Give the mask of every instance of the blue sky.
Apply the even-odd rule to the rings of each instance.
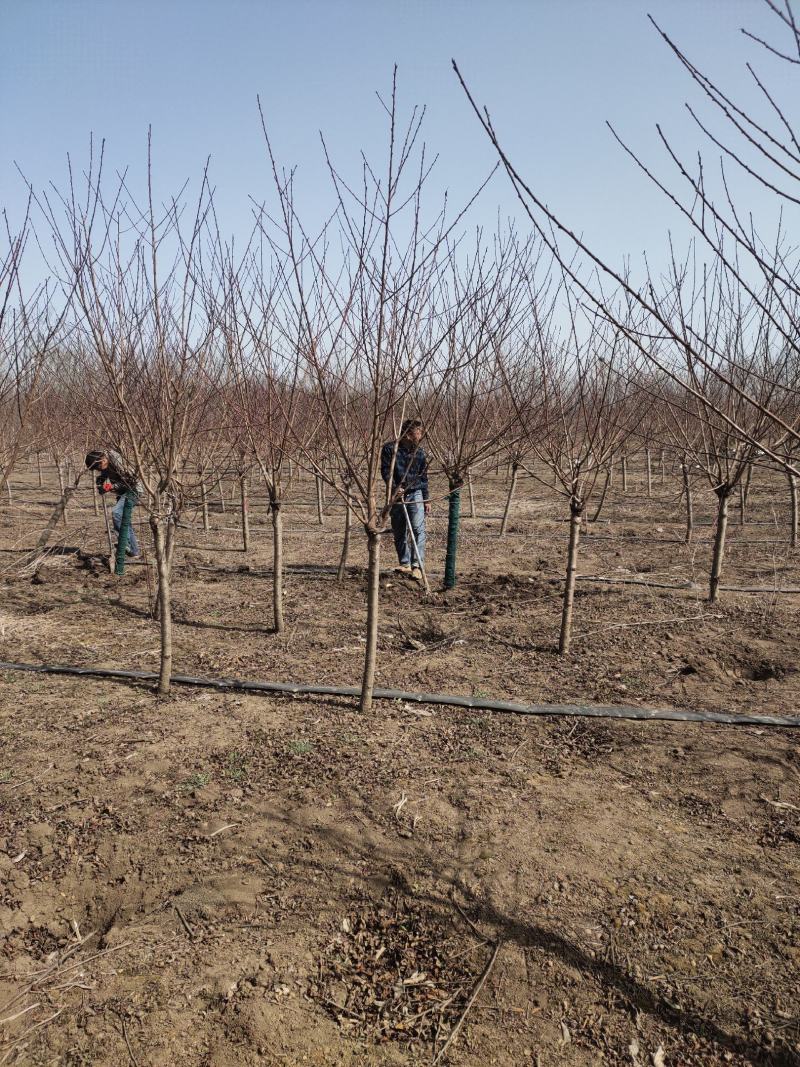
[[[426,104],[425,142],[440,156],[433,188],[448,188],[454,204],[467,198],[495,161],[449,65],[455,56],[479,101],[488,105],[510,155],[540,195],[612,262],[661,253],[675,214],[614,143],[604,121],[611,120],[630,143],[667,173],[654,125],[658,120],[690,158],[702,140],[682,108],[685,100],[699,101],[698,92],[647,21],[649,10],[703,68],[744,99],[752,99],[743,64],[754,57],[779,99],[797,109],[799,96],[789,65],[772,62],[738,32],[741,24],[777,40],[776,23],[759,0],[396,0],[160,0],[0,0],[0,205],[18,218],[25,194],[15,161],[38,188],[50,180],[64,187],[67,153],[84,160],[90,132],[106,139],[109,165],[130,167],[134,185],[143,178],[148,124],[153,127],[156,186],[163,194],[198,176],[208,154],[222,226],[241,240],[250,231],[250,196],[269,200],[272,195],[256,105],[260,93],[276,151],[286,166],[298,165],[298,206],[312,221],[323,216],[332,199],[318,140],[321,129],[344,173],[355,174],[361,147],[371,156],[384,152],[386,122],[373,94],[389,89],[393,64],[398,63],[401,105]],[[497,215],[517,212],[507,179],[496,179],[471,217],[491,227]],[[751,187],[748,203],[757,217],[772,221],[772,198]]]

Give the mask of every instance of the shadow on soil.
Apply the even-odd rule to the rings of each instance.
[[[627,970],[610,960],[597,958],[556,930],[521,919],[495,902],[490,895],[477,897],[458,875],[453,876],[453,865],[442,864],[442,851],[433,852],[423,846],[412,861],[421,875],[432,876],[449,884],[451,895],[460,894],[463,909],[474,924],[482,926],[487,942],[514,943],[523,950],[534,949],[555,957],[623,998],[633,1017],[639,1011],[680,1032],[690,1032],[703,1040],[716,1043],[720,1048],[745,1057],[756,1067],[797,1067],[796,1055],[788,1048],[769,1049],[745,1036],[749,1024],[743,1014],[737,1021],[743,1033],[732,1033],[718,1020],[672,1003],[634,978]],[[394,857],[388,849],[382,853],[373,844],[357,847],[348,835],[330,827],[314,830],[322,845],[352,860],[352,866],[325,863],[326,873],[351,878],[357,869],[384,870],[386,885],[394,883],[439,914],[453,912],[453,901],[445,894],[412,890],[413,870],[409,870],[409,856]],[[308,836],[309,827],[288,817],[273,820],[286,832],[289,828]],[[294,854],[288,862],[293,866],[319,866]]]

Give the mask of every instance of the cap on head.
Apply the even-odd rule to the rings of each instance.
[[[105,454],[105,452],[97,450],[94,450],[87,453],[85,460],[85,466],[89,469],[96,469],[98,464]]]
[[[422,420],[418,418],[411,418],[404,420],[401,426],[401,437],[405,437],[412,429],[423,426]]]

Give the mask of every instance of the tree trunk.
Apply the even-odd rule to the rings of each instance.
[[[504,538],[506,534],[510,510],[518,478],[518,465],[513,462],[511,470],[511,478],[499,534],[500,538]]]
[[[61,463],[59,461],[56,466],[58,480],[61,498],[64,502],[64,506],[61,513],[63,524],[66,528],[68,525],[68,520],[66,506],[69,498],[66,494],[64,478],[62,471]]]
[[[273,527],[273,613],[274,629],[277,634],[284,631],[283,593],[284,567],[284,556],[282,510],[282,502],[274,497],[270,499]]]
[[[17,459],[22,441],[21,429],[17,434],[8,460],[0,473],[0,494],[5,490],[9,496],[9,504],[11,504],[11,476],[17,463]],[[62,484],[61,495],[64,496],[64,488]]]
[[[570,504],[570,528],[561,626],[559,642],[559,653],[565,656],[569,651],[570,647],[574,596],[577,568],[577,563],[581,524],[583,509],[583,502],[573,499]]]
[[[150,522],[153,535],[159,583],[158,589],[160,634],[160,668],[158,686],[158,694],[165,695],[169,693],[172,669],[173,650],[171,604],[171,575],[172,549],[174,542],[174,528],[171,518],[161,519],[151,516]]]
[[[795,475],[787,471],[790,493],[791,517],[790,546],[796,549],[798,541],[798,525],[799,521],[798,508],[798,501],[797,480]]]
[[[318,474],[316,477],[316,493],[317,515],[319,525],[324,525],[324,520],[323,505],[324,504],[323,495],[322,478]]]
[[[476,513],[474,495],[472,474],[471,469],[468,473],[467,478],[469,502],[470,511],[468,516],[472,519],[476,519]]]
[[[607,491],[611,483],[612,473],[612,468],[610,465],[607,472],[605,481],[599,502],[595,512],[591,520],[593,522],[597,521],[602,510],[606,496]]]
[[[41,460],[41,453],[37,451],[36,455],[37,457],[38,481],[38,486],[40,489],[43,488],[43,478]]]
[[[609,465],[609,475],[608,488],[612,488],[614,481],[614,457],[613,452],[610,456]]]
[[[248,554],[250,545],[249,507],[248,492],[248,484],[247,473],[240,475],[240,500],[241,522],[243,545],[243,552]]]
[[[220,502],[221,509],[222,513],[226,513],[226,503],[224,493],[223,482],[221,477],[218,483],[218,487]]]
[[[740,509],[740,524],[745,526],[746,520],[746,510],[749,497],[750,486],[752,474],[752,464],[748,464],[745,477],[744,479],[740,480],[739,487]]]
[[[380,535],[370,529],[367,533],[368,539],[368,575],[367,598],[367,624],[365,658],[360,701],[360,711],[369,712],[372,706],[376,664],[379,611],[380,547]]]
[[[622,489],[623,493],[626,493],[628,488],[628,468],[627,455],[623,454],[621,461],[622,485]]]
[[[91,481],[88,486],[92,499],[94,514],[98,518],[100,511],[99,504],[99,495],[94,484]]]
[[[645,451],[646,466],[647,494],[648,498],[652,497],[652,476],[651,455],[651,451],[648,447]]]
[[[660,451],[660,478],[662,486],[665,482],[665,449],[662,448]]]
[[[200,472],[201,507],[203,528],[205,532],[208,532],[210,527],[209,516],[208,497],[204,473]]]
[[[460,479],[450,479],[448,518],[447,547],[446,555],[444,583],[445,590],[454,588],[456,583],[456,565],[459,529],[460,525],[460,503],[461,483]]]
[[[686,524],[685,543],[690,543],[693,535],[693,508],[692,493],[689,475],[688,465],[684,457],[681,466],[684,492],[686,501]]]
[[[730,492],[730,488],[726,485],[717,489],[718,503],[717,523],[714,542],[712,564],[709,589],[709,601],[714,604],[717,600],[724,556],[726,534],[728,521],[728,508]]]
[[[54,509],[48,522],[41,534],[34,548],[34,555],[36,555],[46,547],[55,529],[70,498],[76,491],[80,482],[83,472],[78,473],[72,486],[67,487]]]
[[[342,550],[336,578],[337,582],[341,583],[344,580],[348,558],[352,521],[352,511],[350,501],[350,495],[348,490],[346,503],[345,516],[345,523]]]

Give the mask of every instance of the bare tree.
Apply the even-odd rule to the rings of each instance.
[[[226,346],[234,383],[230,395],[242,437],[242,453],[250,455],[266,486],[273,533],[273,624],[276,633],[284,630],[283,590],[285,577],[283,513],[293,471],[293,462],[314,436],[315,418],[299,354],[298,337],[301,326],[291,295],[293,277],[290,261],[263,240],[244,266],[236,271],[228,261],[225,272],[227,284],[224,313],[219,316],[225,327]],[[260,234],[264,238],[264,217],[259,217]],[[265,263],[265,249],[272,252],[271,261]]]
[[[671,167],[679,177],[677,189],[645,165],[637,155],[617,137],[622,147],[694,230],[712,262],[718,262],[769,319],[774,342],[782,341],[786,347],[796,346],[798,335],[798,259],[781,230],[773,242],[762,239],[750,214],[737,207],[725,168],[731,166],[773,194],[777,205],[792,209],[800,203],[797,186],[800,142],[788,115],[751,64],[747,69],[771,119],[761,123],[696,67],[674,41],[654,23],[659,33],[724,122],[725,134],[714,133],[691,106],[690,111],[700,130],[720,154],[721,187],[716,198],[708,186],[708,170],[700,156],[697,168],[685,165],[661,129],[657,127]],[[760,392],[751,388],[756,378],[741,382],[724,351],[709,352],[702,336],[696,338],[669,314],[670,301],[657,298],[650,277],[638,288],[626,271],[614,269],[553,212],[522,177],[504,151],[488,113],[479,109],[454,63],[457,74],[475,112],[494,147],[533,226],[556,257],[583,298],[621,329],[618,310],[605,296],[609,284],[639,309],[640,332],[631,332],[629,340],[653,357],[652,338],[671,342],[672,350],[657,366],[687,390],[697,390],[697,384],[680,375],[681,360],[674,357],[689,348],[691,359],[726,390],[734,391],[744,403],[736,415],[753,408],[755,423],[764,428],[763,415],[774,424],[762,440],[749,439],[751,420],[736,422],[730,410],[715,410],[715,417],[788,470],[786,452],[774,446],[774,437],[799,442],[800,422],[787,422],[780,412],[764,406]],[[780,29],[789,36],[789,49],[775,47],[756,34],[747,34],[762,47],[795,68],[799,28],[787,0],[782,11],[772,0],[765,0],[765,10],[778,18]],[[596,268],[594,277],[581,276],[575,266],[577,254]],[[694,394],[698,402],[707,404],[711,397]],[[799,474],[794,463],[790,472]]]
[[[44,282],[27,296],[23,293],[19,271],[29,232],[29,215],[27,212],[20,231],[12,234],[7,218],[4,214],[6,245],[0,264],[0,506],[4,501],[15,465],[26,447],[30,420],[35,406],[42,400],[47,362],[61,336],[69,296],[55,304],[51,282]]]
[[[791,396],[779,380],[783,359],[781,338],[776,338],[772,310],[774,295],[767,291],[753,299],[741,286],[738,276],[718,260],[712,272],[673,268],[665,296],[659,298],[662,308],[669,299],[668,315],[673,322],[679,323],[684,338],[683,397],[670,396],[670,423],[684,462],[684,478],[688,460],[705,474],[717,499],[715,538],[709,580],[709,601],[716,602],[720,585],[731,496],[744,481],[761,451],[757,441],[773,442],[777,418],[783,421],[789,413]],[[652,361],[661,364],[670,359],[654,346],[648,348]],[[716,373],[717,362],[724,362],[724,374]],[[677,366],[672,368],[669,379],[678,376]]]
[[[97,445],[119,450],[137,483],[139,499],[148,512],[158,573],[160,656],[159,693],[169,692],[173,658],[171,581],[177,523],[185,505],[200,498],[200,480],[190,461],[201,448],[220,461],[227,439],[217,398],[228,371],[215,325],[205,313],[205,250],[212,243],[210,186],[204,171],[193,209],[184,216],[183,191],[158,207],[154,194],[149,140],[145,204],[137,203],[124,174],[105,193],[102,154],[92,155],[80,188],[70,168],[67,191],[37,194],[37,200],[52,230],[57,268],[64,287],[74,288],[75,329],[79,331],[86,393],[92,395]]]
[[[510,394],[515,403],[533,455],[553,476],[552,489],[568,504],[569,528],[559,647],[562,656],[570,651],[574,597],[581,530],[587,507],[617,453],[634,432],[637,416],[630,405],[634,377],[630,347],[624,333],[599,318],[583,318],[568,286],[563,286],[564,309],[537,323],[536,344],[529,349],[538,404],[520,406],[516,398],[527,393],[517,380],[511,382]],[[544,485],[550,484],[539,471],[528,467],[529,475]],[[559,319],[568,323],[565,335],[560,334]]]
[[[382,102],[387,122],[387,157],[380,171],[364,158],[357,184],[346,181],[324,148],[335,197],[333,219],[316,238],[306,232],[295,209],[291,177],[279,172],[265,131],[281,212],[274,241],[285,250],[292,272],[291,300],[297,323],[296,346],[306,375],[313,388],[320,429],[311,441],[298,441],[304,463],[348,505],[367,536],[368,556],[366,646],[360,705],[363,711],[371,708],[376,668],[379,609],[380,546],[394,501],[391,476],[384,486],[381,475],[381,450],[388,438],[397,437],[415,388],[425,377],[433,353],[441,342],[436,330],[436,300],[440,253],[459,216],[449,222],[441,209],[428,224],[423,219],[423,193],[431,167],[420,134],[425,111],[415,108],[405,126],[398,125],[396,70],[390,99]],[[331,250],[332,233],[339,242],[335,256]]]
[[[530,312],[530,299],[540,300],[548,280],[537,280],[538,254],[532,245],[520,245],[513,229],[496,236],[490,248],[485,247],[482,233],[477,234],[476,249],[468,256],[459,257],[459,250],[451,247],[442,284],[444,297],[440,321],[444,343],[433,352],[433,388],[426,382],[420,390],[416,404],[430,426],[428,437],[432,453],[448,479],[448,526],[444,589],[455,587],[461,490],[472,468],[502,451],[515,438],[520,439],[517,408],[508,402],[507,387],[508,368],[526,348],[525,316]]]

